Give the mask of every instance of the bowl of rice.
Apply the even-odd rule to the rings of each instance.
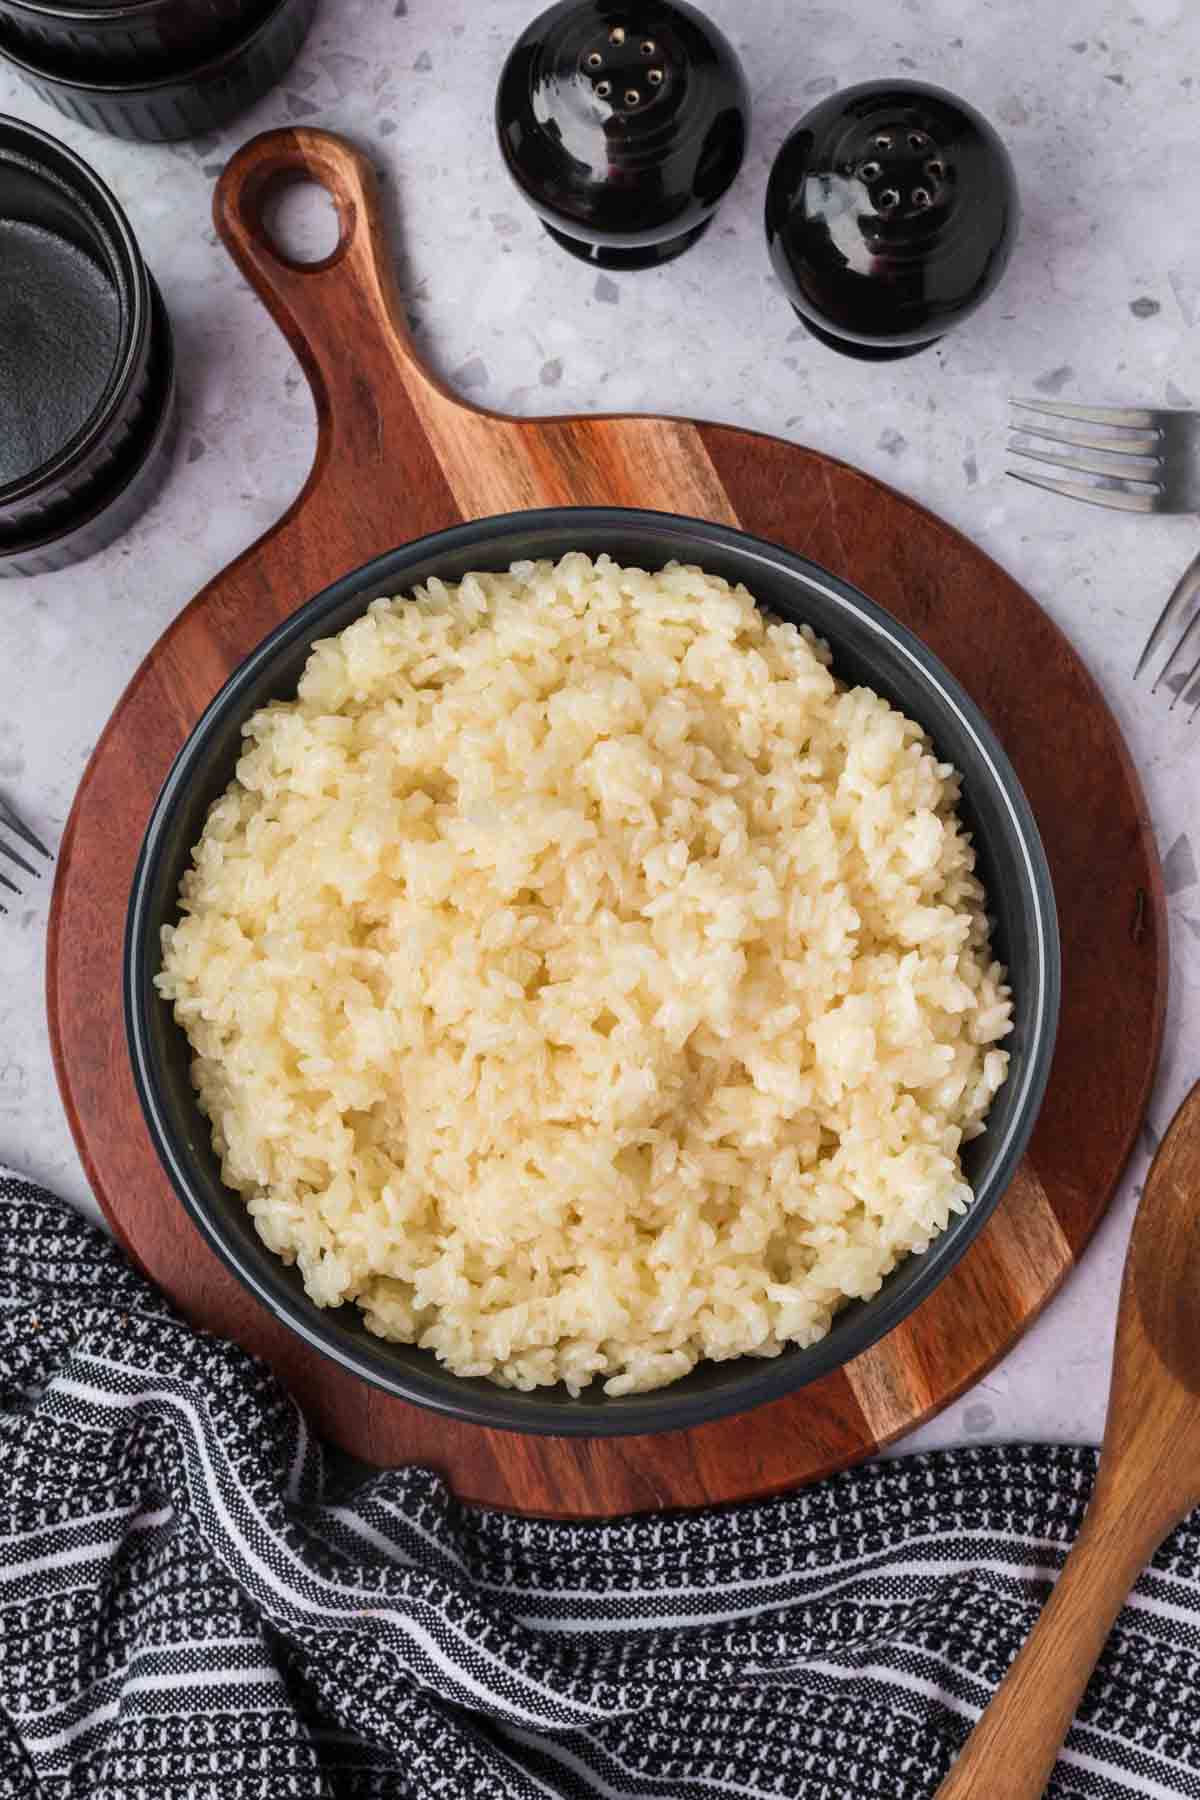
[[[380,557],[300,607],[229,679],[186,741],[155,804],[133,884],[126,940],[126,1016],[135,1079],[153,1141],[184,1208],[237,1277],[311,1346],[399,1397],[484,1425],[531,1432],[608,1435],[684,1428],[776,1398],[842,1365],[895,1327],[948,1274],[1001,1198],[1031,1135],[1053,1055],[1061,969],[1052,883],[1035,822],[1009,762],[975,703],[916,637],[863,595],[804,559],[729,528],[652,512],[561,508],[463,524]]]

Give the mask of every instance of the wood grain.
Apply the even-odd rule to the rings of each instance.
[[[191,1318],[254,1349],[278,1369],[326,1435],[381,1465],[419,1461],[444,1470],[464,1497],[550,1516],[594,1516],[763,1495],[844,1467],[918,1424],[987,1372],[1056,1290],[1104,1212],[1134,1142],[1158,1056],[1165,1000],[1166,938],[1161,877],[1143,798],[1119,732],[1079,657],[1032,599],[972,544],[911,501],[830,457],[734,427],[641,417],[520,420],[470,408],[421,365],[405,328],[368,162],[343,140],[315,130],[260,136],[231,160],[215,192],[215,221],[225,244],[292,344],[315,395],[319,442],[307,484],[285,516],[189,603],[135,674],[85,771],[60,855],[48,951],[48,1008],[60,1087],[82,1158],[101,1204],[130,1251]],[[1025,1164],[997,1213],[955,1271],[898,1332],[846,1370],[748,1416],[667,1436],[618,1440],[537,1440],[454,1425],[367,1388],[302,1346],[228,1275],[180,1212],[142,1125],[126,1057],[120,1006],[121,933],[134,862],[155,794],[182,740],[225,677],[273,626],[326,583],[396,544],[471,516],[552,503],[643,505],[731,522],[808,555],[861,587],[920,633],[968,687],[996,725],[1032,799],[1053,868],[1062,912],[1066,994],[1049,1094]],[[327,186],[342,221],[338,246],[322,263],[302,270],[278,255],[261,224],[263,200],[275,185],[301,176]]]
[[[1110,1630],[1136,1579],[1164,1538],[1200,1501],[1200,1231],[1200,1087],[1197,1083],[1177,1114],[1155,1157],[1134,1224],[1121,1291],[1108,1418],[1096,1483],[1081,1530],[1042,1614],[939,1792],[938,1800],[1040,1800]]]

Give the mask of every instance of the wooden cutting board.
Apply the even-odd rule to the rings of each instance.
[[[190,1318],[251,1348],[273,1364],[329,1439],[380,1465],[420,1462],[443,1470],[461,1496],[535,1514],[599,1516],[761,1496],[842,1468],[917,1426],[983,1376],[1056,1292],[1109,1204],[1139,1128],[1159,1052],[1166,996],[1167,943],[1161,875],[1141,789],[1116,725],[1078,655],[1031,598],[970,542],[906,498],[823,454],[732,427],[646,417],[515,419],[468,406],[420,365],[405,326],[369,163],[344,140],[312,129],[266,133],[234,156],[217,186],[214,216],[225,245],[291,342],[315,393],[319,435],[314,467],[302,493],[280,522],[203,590],[165,633],[131,681],[85,772],[61,850],[48,945],[48,1007],[57,1071],[72,1129],[97,1196],[120,1239]],[[688,1432],[609,1440],[531,1438],[456,1424],[391,1399],[333,1367],[272,1319],[219,1264],[177,1204],[144,1130],[126,1055],[121,1006],[122,934],[129,886],[146,818],[176,749],[220,684],[271,628],[332,579],[401,542],[470,517],[570,503],[655,507],[741,526],[808,556],[860,587],[919,633],[973,694],[1006,744],[1043,830],[1062,915],[1064,999],[1056,1062],[1032,1147],[996,1214],[956,1270],[902,1327],[848,1367],[780,1402]],[[303,268],[284,261],[262,227],[263,198],[280,182],[307,177],[327,186],[341,218],[340,244],[325,261]]]

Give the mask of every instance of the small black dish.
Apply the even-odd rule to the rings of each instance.
[[[110,471],[109,478],[95,490],[89,489],[77,506],[53,526],[37,535],[12,538],[0,531],[0,578],[54,573],[98,553],[124,534],[151,504],[171,465],[178,424],[176,361],[170,321],[157,284],[150,278],[153,327],[150,373],[151,404],[147,407],[142,424]]]
[[[0,24],[13,48],[36,63],[88,78],[107,71],[116,79],[145,77],[147,72],[196,61],[243,35],[260,10],[259,0],[60,0],[0,0]]]
[[[781,1397],[836,1369],[894,1328],[939,1284],[985,1225],[1027,1147],[1048,1076],[1059,1009],[1060,955],[1052,880],[1033,816],[1013,770],[984,717],[955,679],[910,631],[855,589],[800,556],[728,527],[662,513],[608,508],[556,508],[472,521],[402,546],[348,574],[300,607],[262,642],[221,688],[183,745],[154,805],[133,880],[124,947],[125,1020],[135,1082],[152,1141],[186,1212],[227,1266],[276,1317],[335,1363],[401,1398],[488,1427],[557,1435],[609,1436],[683,1429]],[[908,1258],[871,1298],[846,1305],[825,1338],[811,1347],[790,1346],[776,1357],[704,1362],[663,1391],[608,1397],[596,1385],[573,1398],[562,1384],[526,1392],[452,1374],[429,1351],[373,1337],[356,1306],[320,1310],[305,1292],[300,1272],[267,1249],[241,1196],[226,1186],[192,1082],[188,1041],[153,984],[162,962],[162,927],[179,919],[179,884],[209,810],[235,773],[249,716],[272,699],[291,698],[314,641],[344,630],[379,595],[405,594],[432,577],[456,583],[470,570],[507,570],[515,560],[557,559],[572,550],[652,570],[678,560],[748,585],[759,603],[781,618],[810,626],[831,645],[834,671],[850,684],[867,683],[919,721],[964,778],[961,806],[995,916],[994,952],[1009,968],[1015,1008],[1010,1068],[981,1135],[964,1147],[963,1167],[977,1197],[922,1254]]]
[[[930,345],[979,306],[998,283],[1009,257],[1020,217],[1016,181],[1008,152],[992,127],[976,110],[942,89],[907,80],[859,85],[829,96],[810,111],[785,141],[773,165],[767,191],[765,226],[772,262],[802,323],[821,341],[851,356],[876,361],[906,356]]]
[[[724,35],[686,0],[561,0],[529,25],[508,55],[497,89],[496,121],[500,147],[510,174],[555,241],[570,253],[603,268],[623,270],[652,266],[676,257],[701,237],[743,162],[750,115],[749,94],[740,62]]]
[[[122,138],[147,141],[174,141],[213,132],[250,107],[281,79],[302,47],[315,15],[317,0],[271,0],[266,9],[256,8],[251,26],[220,51],[125,80],[101,66],[85,74],[18,47],[0,16],[0,53],[40,97],[63,114],[91,128]]]
[[[49,135],[14,119],[0,116],[0,418],[0,568],[15,573],[14,555],[54,543],[67,561],[65,539],[87,518],[99,529],[103,497],[126,491],[167,408],[170,325],[127,219],[111,192],[83,161]]]

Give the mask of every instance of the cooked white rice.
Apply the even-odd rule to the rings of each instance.
[[[228,1183],[242,1193],[264,1242],[299,1269],[318,1306],[356,1301],[373,1333],[430,1348],[454,1371],[528,1389],[562,1379],[574,1393],[598,1377],[613,1395],[669,1384],[698,1363],[818,1341],[846,1298],[871,1295],[902,1258],[923,1250],[973,1199],[958,1158],[1006,1076],[1010,994],[990,953],[983,894],[955,807],[959,782],[914,723],[869,689],[839,686],[813,633],[764,617],[746,590],[679,565],[654,575],[577,554],[374,603],[362,619],[313,649],[294,702],[272,704],[250,719],[236,780],[209,813],[157,983],[195,1049],[194,1079]]]

